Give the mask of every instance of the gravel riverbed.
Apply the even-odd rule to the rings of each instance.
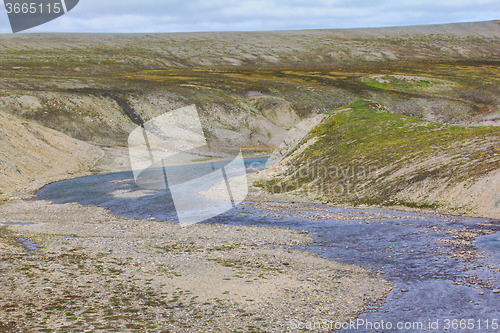
[[[294,331],[292,321],[311,322],[326,319],[343,322],[356,317],[366,306],[383,297],[391,288],[390,283],[372,275],[370,271],[353,265],[341,264],[289,247],[313,242],[307,233],[295,230],[269,227],[198,224],[185,227],[152,219],[146,220],[119,217],[102,208],[71,203],[55,204],[45,201],[13,200],[1,206],[0,224],[8,225],[0,228],[0,331],[25,332],[39,331],[164,332],[213,332],[262,331],[277,332]]]

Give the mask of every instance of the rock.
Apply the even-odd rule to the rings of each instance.
[[[410,290],[406,289],[401,289],[401,292],[407,292]]]
[[[493,293],[498,294],[496,293],[500,293],[500,289],[495,289],[494,288]]]

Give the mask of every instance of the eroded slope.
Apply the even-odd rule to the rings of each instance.
[[[257,184],[274,193],[290,193],[337,204],[398,205],[426,208],[443,208],[447,210],[462,211],[500,218],[500,129],[496,127],[471,127],[442,124],[390,113],[380,104],[367,101],[359,101],[346,108],[330,112],[328,117],[305,137],[297,147],[284,156]]]

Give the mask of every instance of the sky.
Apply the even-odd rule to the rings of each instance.
[[[129,33],[140,32],[184,32],[207,31],[250,31],[275,30],[320,29],[393,26],[482,21],[500,19],[500,1],[496,0],[314,0],[137,0],[80,0],[77,6],[66,14],[52,21],[23,32],[125,32]],[[4,5],[0,4],[0,33],[12,33]]]

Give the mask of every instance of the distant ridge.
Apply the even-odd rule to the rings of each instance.
[[[368,35],[378,35],[391,36],[409,33],[424,34],[433,34],[440,33],[467,36],[473,34],[494,37],[500,37],[500,20],[491,20],[489,21],[468,22],[418,25],[396,26],[379,27],[357,28],[313,29],[281,30],[255,31],[225,31],[203,32],[175,32],[153,33],[27,33],[17,34],[15,38],[20,38],[32,36],[63,35],[71,35],[75,36],[82,35],[111,35],[115,36],[140,35],[230,35],[238,34],[236,35],[277,34],[289,34],[319,32],[336,33],[339,35],[349,35],[353,36]],[[2,37],[15,35],[10,34],[0,34]]]
[[[301,64],[322,65],[336,62],[356,61],[403,60],[430,59],[500,59],[500,20],[495,21],[378,28],[280,31],[246,32],[153,33],[129,34],[72,34],[3,34],[0,40],[0,55],[6,60],[13,51],[17,58],[25,50],[64,50],[64,57],[81,59],[87,57],[103,58],[118,57],[125,61],[132,56],[141,56],[136,60],[136,65],[141,64],[148,67],[174,67],[178,68],[224,66],[283,66]],[[59,53],[55,52],[46,57],[58,57]]]

